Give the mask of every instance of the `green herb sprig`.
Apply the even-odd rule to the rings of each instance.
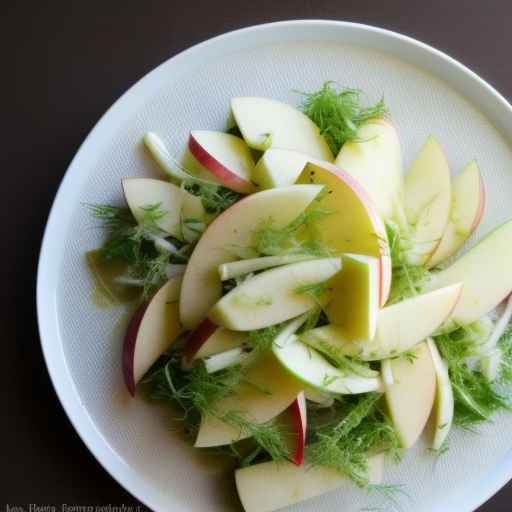
[[[351,403],[337,405],[338,412],[341,407],[344,413],[341,418],[336,414],[326,423],[322,421],[323,411],[319,410],[309,423],[313,432],[317,432],[312,441],[306,448],[306,460],[309,464],[331,467],[348,476],[360,487],[368,487],[370,483],[368,477],[368,458],[373,451],[384,451],[398,459],[400,443],[397,435],[391,423],[378,406],[380,395],[372,393],[353,398]],[[315,429],[317,421],[319,426]]]
[[[166,281],[166,268],[169,263],[183,263],[186,259],[185,253],[180,257],[159,252],[155,247],[153,240],[155,236],[162,238],[166,236],[158,226],[156,222],[168,213],[161,208],[160,204],[145,205],[140,209],[143,213],[141,221],[137,221],[128,209],[109,205],[87,204],[89,211],[94,218],[101,220],[103,226],[107,232],[107,239],[100,250],[101,256],[108,260],[122,260],[129,264],[128,271],[130,277],[141,280],[143,284],[143,298],[147,298],[156,289]],[[174,245],[183,245],[180,241],[173,239]]]
[[[498,342],[498,347],[502,352],[502,356],[498,379],[494,382],[489,382],[479,370],[471,368],[468,364],[469,360],[478,356],[479,346],[486,340],[478,338],[479,330],[471,326],[461,327],[447,334],[437,335],[434,339],[443,358],[447,364],[455,398],[455,413],[454,420],[455,424],[463,428],[471,430],[479,423],[490,420],[493,413],[499,410],[510,410],[512,405],[511,397],[512,391],[512,373],[510,369],[512,365],[512,328],[507,329]]]
[[[335,87],[335,82],[331,81],[324,83],[321,89],[312,93],[301,93],[304,97],[301,107],[304,113],[320,128],[320,132],[326,140],[332,152],[336,155],[346,141],[357,140],[357,131],[359,126],[369,120],[383,117],[388,111],[383,99],[371,106],[366,107],[362,105],[361,97],[362,93],[359,89]]]

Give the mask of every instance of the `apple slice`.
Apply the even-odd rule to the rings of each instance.
[[[439,245],[448,222],[451,204],[451,193],[450,172],[446,158],[441,147],[434,137],[430,136],[420,150],[412,164],[405,178],[404,197],[405,215],[411,228],[408,236],[411,241],[411,246],[407,251],[406,256],[409,263],[415,265],[423,265]]]
[[[433,450],[440,450],[450,431],[453,422],[454,410],[454,401],[453,390],[446,365],[441,356],[434,341],[428,337],[427,342],[433,362],[436,374],[436,384],[435,415],[434,419],[435,429],[434,438],[432,446]]]
[[[494,309],[512,290],[512,269],[510,265],[512,258],[512,219],[493,230],[474,247],[450,266],[442,271],[433,275],[426,287],[427,291],[450,285],[457,282],[463,282],[464,286],[461,297],[450,317],[450,321],[444,326],[444,330],[449,330],[461,325],[467,325],[478,320],[487,313]]]
[[[191,177],[181,169],[181,166],[171,154],[162,139],[155,132],[148,132],[144,135],[143,142],[144,144],[156,162],[164,173],[178,184]]]
[[[301,287],[322,283],[334,276],[341,268],[341,258],[325,258],[295,263],[268,270],[248,279],[221,298],[210,311],[209,318],[218,325],[238,331],[245,331],[254,330],[277,324],[297,316],[313,308],[319,300],[310,294],[300,292]]]
[[[196,354],[207,341],[217,330],[218,326],[206,318],[188,335],[183,354],[183,363],[185,367],[190,367],[193,361],[196,357]]]
[[[239,97],[231,99],[231,107],[236,123],[248,145],[252,148],[264,151],[271,147],[275,148],[299,151],[312,157],[332,161],[333,156],[326,141],[322,136],[318,127],[305,115],[294,107],[272,99],[257,97]]]
[[[304,392],[301,392],[290,406],[290,407],[275,419],[280,428],[285,434],[288,451],[290,455],[290,459],[293,463],[298,465],[302,464],[304,457],[304,451],[306,439],[307,417],[307,407]]]
[[[184,240],[190,243],[195,241],[199,238],[206,227],[207,221],[207,216],[201,197],[193,195],[184,190],[181,217],[182,236]]]
[[[204,358],[207,357],[240,347],[247,339],[246,333],[233,331],[220,327],[215,330],[215,331],[205,342],[195,354],[194,359]]]
[[[145,303],[139,307],[133,316],[129,324],[125,335],[122,358],[124,379],[129,392],[134,397],[136,384],[163,352],[177,339],[181,332],[181,326],[179,321],[178,302],[181,281],[181,277],[177,277],[168,281],[153,297],[149,303]]]
[[[314,348],[326,344],[342,354],[368,361],[385,359],[396,356],[412,348],[434,332],[449,317],[456,306],[462,291],[462,284],[459,283],[411,298],[390,306],[381,309],[378,316],[376,335],[372,340],[349,341],[341,328],[333,325],[328,325],[310,330],[301,334],[301,340]]]
[[[472,160],[452,181],[452,202],[449,220],[440,243],[430,258],[427,263],[429,268],[433,267],[444,261],[457,252],[477,227],[483,214],[485,206],[485,186],[476,162]]]
[[[236,487],[245,512],[272,512],[329,492],[338,489],[349,488],[354,484],[350,479],[335,469],[322,466],[296,465],[289,462],[270,461],[235,470]],[[382,480],[383,472],[384,456],[380,454],[368,458],[368,476],[371,484],[379,484]]]
[[[157,226],[168,234],[181,239],[181,224],[180,220],[183,201],[184,191],[171,183],[160,180],[144,178],[124,178],[122,184],[125,198],[132,213],[139,223],[144,221],[145,212],[143,208],[153,205],[160,205],[160,209],[166,214],[156,221]]]
[[[216,180],[226,187],[243,194],[249,194],[256,190],[250,180],[254,167],[254,161],[249,148],[243,140],[233,135],[215,131],[191,131],[188,146],[190,152],[201,166],[212,174]]]
[[[296,151],[272,148],[265,151],[265,152],[256,165],[252,174],[252,180],[259,189],[266,189],[287,186],[294,184],[306,164],[312,158]]]
[[[379,262],[376,258],[364,255],[344,254],[342,258],[342,270],[331,280],[332,292],[332,299],[325,310],[331,324],[340,326],[348,339],[373,339],[376,331],[379,308]]]
[[[190,367],[196,359],[208,357],[226,351],[236,348],[242,345],[245,340],[247,335],[245,333],[232,331],[219,327],[206,318],[188,337],[184,350],[183,357],[183,363],[185,367]]]
[[[401,442],[403,448],[409,448],[414,445],[424,429],[433,407],[436,387],[436,373],[431,354],[426,342],[422,342],[413,349],[410,360],[403,357],[388,360],[393,374],[393,384],[385,386],[385,398],[390,415]]]
[[[301,342],[297,336],[293,335],[282,345],[274,344],[273,351],[277,358],[286,370],[307,385],[324,392],[338,394],[356,394],[382,390],[382,384],[377,371],[373,377],[363,377],[347,373],[336,368],[329,363],[316,351]]]
[[[355,140],[347,142],[343,145],[335,161],[335,165],[356,179],[373,201],[381,217],[385,221],[397,216],[397,210],[401,210],[402,186],[402,161],[400,145],[398,135],[393,125],[382,119],[375,119],[367,122],[360,126]]]
[[[379,302],[382,307],[385,303],[388,297],[391,284],[391,260],[389,254],[386,231],[371,199],[357,181],[349,175],[331,164],[326,163],[308,163],[296,183],[307,183],[324,185],[325,189],[319,199],[320,207],[331,213],[315,223],[317,233],[322,237],[322,241],[336,253],[348,253],[368,255],[378,258],[380,267]]]
[[[220,264],[238,259],[233,253],[236,249],[251,247],[254,231],[264,220],[273,219],[277,228],[284,227],[297,217],[319,193],[322,187],[317,185],[293,185],[293,186],[270,190],[251,195],[236,203],[221,214],[210,224],[198,242],[190,258],[183,280],[180,299],[180,312],[183,325],[190,330],[194,329],[207,315],[212,306],[220,299],[222,288],[218,270]]]
[[[235,393],[217,402],[215,407],[216,415],[206,415],[202,419],[195,445],[197,447],[218,446],[228,444],[249,437],[249,433],[232,424],[225,422],[217,418],[234,411],[256,423],[264,423],[278,416],[294,402],[304,387],[302,383],[285,372],[271,352],[248,370],[243,382]]]

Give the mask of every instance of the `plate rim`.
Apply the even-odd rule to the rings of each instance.
[[[508,131],[508,139],[512,138],[512,106],[495,88],[470,69],[445,53],[412,37],[390,30],[366,24],[345,21],[318,19],[295,19],[248,26],[220,34],[196,44],[171,56],[132,85],[114,102],[100,118],[83,141],[68,167],[59,186],[48,215],[40,250],[37,271],[36,299],[38,324],[41,347],[49,376],[61,406],[84,444],[100,464],[119,485],[145,505],[153,510],[162,510],[165,502],[164,496],[156,496],[155,489],[120,457],[97,428],[89,413],[80,403],[80,397],[66,362],[60,331],[57,302],[57,280],[53,280],[47,270],[56,264],[51,241],[57,236],[67,233],[58,217],[58,209],[65,199],[62,194],[72,185],[73,171],[84,157],[88,148],[100,130],[105,128],[110,118],[120,115],[123,104],[143,99],[139,92],[144,87],[148,89],[165,67],[198,53],[247,34],[260,35],[260,43],[265,43],[265,35],[284,28],[295,30],[306,29],[303,39],[308,37],[307,29],[313,27],[330,28],[336,31],[351,30],[364,32],[368,37],[375,36],[387,38],[391,44],[404,45],[404,52],[411,48],[413,55],[419,51],[433,60],[429,63],[421,62],[421,67],[434,66],[428,70],[435,74],[436,65],[445,66],[445,72],[454,72],[455,79],[460,75],[463,82],[475,89],[471,94],[489,102],[490,111],[484,114],[500,120],[498,130],[502,136]],[[509,451],[502,461],[495,466],[478,485],[465,495],[455,494],[448,502],[451,510],[473,510],[490,498],[512,478],[512,451]],[[398,53],[398,57],[416,65],[418,61],[410,56]],[[458,89],[447,77],[443,77],[453,88]],[[385,48],[385,52],[396,53]]]

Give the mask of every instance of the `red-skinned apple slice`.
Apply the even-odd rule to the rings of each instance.
[[[245,512],[271,512],[298,503],[334,490],[346,488],[348,490],[353,483],[349,478],[333,468],[305,464],[298,466],[290,462],[270,461],[235,470],[235,477],[238,494],[244,508]],[[384,457],[381,453],[368,458],[368,478],[370,484],[378,484],[382,482]]]
[[[327,162],[308,163],[299,177],[297,183],[323,184],[327,189],[322,193],[319,203],[320,207],[332,213],[318,220],[316,229],[325,244],[338,253],[347,253],[362,254],[379,258],[379,302],[382,307],[387,300],[391,284],[391,262],[385,227],[371,199],[359,183],[351,176],[342,170]]]
[[[189,138],[188,147],[197,162],[214,176],[218,182],[226,187],[243,194],[253,193],[256,189],[251,182],[251,175],[255,165],[249,148],[243,140],[236,136],[221,132],[209,131],[192,131]]]
[[[450,285],[456,282],[463,282],[464,286],[460,299],[450,317],[450,321],[445,324],[444,330],[450,330],[462,325],[467,325],[478,320],[497,306],[512,290],[512,268],[509,263],[512,259],[512,220],[508,220],[485,236],[480,242],[449,267],[433,275],[426,287],[427,290],[433,290]]]
[[[233,331],[218,326],[212,322],[207,318],[189,335],[184,349],[183,360],[185,366],[190,367],[196,359],[207,357],[216,354],[221,353],[240,346],[248,335],[241,332]]]
[[[301,392],[287,410],[280,415],[276,419],[281,429],[286,434],[286,438],[291,461],[295,464],[300,465],[303,461],[306,436],[307,420],[307,407],[304,392]]]
[[[132,397],[135,393],[136,384],[158,358],[181,333],[177,301],[179,296],[181,277],[177,277],[168,281],[153,297],[149,303],[144,303],[137,309],[128,326],[124,340],[122,360],[125,383]]]
[[[449,220],[439,245],[427,263],[429,268],[433,267],[444,261],[457,252],[477,227],[483,214],[485,206],[485,187],[477,163],[473,160],[452,180],[452,203]]]
[[[318,185],[294,185],[292,186],[269,190],[253,194],[236,203],[224,212],[210,224],[198,242],[190,258],[184,275],[180,298],[180,312],[183,325],[188,329],[195,329],[207,315],[213,305],[220,299],[222,287],[218,269],[220,264],[239,259],[233,254],[237,249],[252,247],[254,230],[265,220],[272,219],[277,228],[286,226],[300,214],[314,199],[323,188]]]
[[[183,362],[186,367],[190,367],[196,354],[218,328],[219,327],[210,320],[206,318],[188,335],[183,356]]]

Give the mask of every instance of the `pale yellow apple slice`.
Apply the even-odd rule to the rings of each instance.
[[[203,205],[201,197],[193,195],[186,191],[184,191],[181,215],[181,226],[183,239],[188,242],[192,242],[199,238],[199,237],[206,227],[207,217],[205,209]]]
[[[298,151],[316,158],[332,161],[333,157],[328,145],[317,126],[304,114],[292,106],[272,99],[257,97],[239,97],[231,99],[231,107],[236,123],[248,145],[253,148],[264,151],[271,147]]]
[[[468,252],[447,268],[433,275],[426,287],[427,290],[433,290],[463,281],[464,285],[460,299],[450,316],[450,321],[443,327],[446,331],[461,325],[466,325],[476,321],[496,307],[512,291],[512,268],[510,264],[512,260],[512,219],[493,230]]]
[[[436,386],[436,373],[431,354],[426,342],[422,342],[412,349],[410,357],[399,357],[388,361],[393,377],[393,383],[385,386],[385,398],[390,415],[403,447],[408,448],[414,445],[423,431],[431,412],[434,401]]]
[[[436,389],[434,425],[435,427],[434,437],[432,446],[433,450],[440,450],[448,435],[453,422],[454,410],[454,400],[453,391],[446,364],[443,360],[433,340],[430,337],[427,342],[432,358],[436,374]]]
[[[144,144],[155,161],[163,172],[176,183],[179,183],[190,178],[188,174],[182,170],[180,165],[173,156],[172,156],[164,142],[156,132],[148,132],[144,135],[143,142]]]
[[[376,332],[379,307],[379,260],[370,256],[350,254],[343,254],[342,259],[342,270],[332,278],[330,285],[332,289],[332,298],[325,310],[331,324],[340,326],[343,330],[348,339],[358,340],[363,339],[372,339]]]
[[[222,286],[218,271],[219,265],[237,259],[233,252],[242,248],[251,247],[253,240],[253,233],[264,221],[272,219],[277,228],[284,227],[297,217],[319,193],[322,187],[317,185],[306,186],[294,185],[293,186],[274,189],[253,194],[238,202],[224,212],[212,222],[198,242],[190,258],[184,275],[180,300],[180,313],[183,325],[188,329],[194,329],[207,315],[212,306],[220,299]]]
[[[229,330],[219,326],[215,331],[205,342],[194,355],[193,359],[205,358],[215,354],[218,354],[241,346],[247,339],[247,334],[243,332]]]
[[[337,253],[346,253],[361,254],[375,257],[379,259],[379,302],[382,307],[388,298],[391,282],[391,262],[386,232],[382,221],[378,214],[373,202],[358,182],[352,177],[331,164],[325,163],[308,163],[296,183],[319,184],[326,186],[318,202],[319,206],[330,213],[315,223],[316,233],[328,247]]]
[[[299,152],[288,150],[271,148],[266,151],[257,163],[252,174],[252,180],[259,189],[266,189],[287,186],[294,184],[304,167],[311,157]]]
[[[297,336],[293,335],[281,345],[274,343],[273,348],[274,354],[286,370],[306,385],[322,392],[336,394],[357,394],[382,390],[382,384],[378,372],[374,372],[374,376],[364,377],[343,371],[333,366],[315,350],[301,342]]]
[[[270,461],[235,470],[235,477],[237,490],[245,512],[272,512],[332,491],[337,489],[350,488],[353,484],[348,477],[332,468],[320,466],[310,466],[306,464],[298,466],[290,462]],[[384,459],[383,455],[379,454],[368,458],[368,476],[371,484],[378,484],[382,482]]]
[[[397,209],[402,210],[401,202],[403,181],[402,172],[402,159],[399,139],[396,130],[392,124],[382,119],[375,119],[367,122],[360,126],[355,139],[344,144],[341,149],[335,161],[336,166],[348,173],[357,180],[371,198],[383,220],[386,221],[397,215]]]
[[[277,324],[295,317],[313,308],[319,300],[310,294],[300,291],[304,287],[324,283],[336,274],[341,268],[341,258],[323,258],[289,264],[260,273],[248,279],[225,295],[214,305],[209,314],[209,318],[216,324],[233,330],[242,331],[254,330]]]
[[[483,214],[485,206],[485,187],[477,163],[472,160],[452,181],[452,202],[449,220],[440,243],[426,264],[429,268],[433,267],[444,261],[457,252],[477,227]]]
[[[420,150],[412,164],[405,178],[404,195],[404,202],[406,218],[411,228],[408,236],[411,245],[406,252],[406,256],[409,263],[415,265],[423,265],[439,245],[448,222],[451,204],[451,191],[450,172],[446,158],[441,147],[434,137],[430,136]]]
[[[169,234],[181,239],[181,222],[180,222],[184,191],[171,183],[160,180],[144,178],[124,178],[122,184],[125,198],[132,213],[139,223],[145,219],[144,207],[159,205],[160,210],[165,213],[162,217],[156,220],[156,225],[161,229]]]
[[[177,338],[182,331],[181,325],[179,320],[178,301],[181,282],[181,277],[176,277],[168,281],[153,297],[150,302],[139,307],[130,321],[124,338],[123,355],[123,371],[125,382],[130,393],[134,395],[135,387],[138,382],[158,358]]]
[[[438,329],[451,314],[461,296],[462,284],[453,285],[414,297],[381,309],[378,316],[376,335],[372,340],[349,341],[339,326],[328,325],[310,330],[301,334],[301,340],[314,348],[327,344],[334,350],[346,355],[369,361],[385,359],[398,355],[412,348]]]
[[[289,374],[283,369],[273,354],[269,353],[258,362],[255,366],[250,368],[239,389],[232,395],[215,403],[215,414],[203,416],[195,443],[195,447],[203,447],[224,445],[248,437],[249,433],[242,430],[233,424],[227,423],[221,419],[226,414],[235,412],[255,423],[264,423],[274,418],[292,404],[304,387],[300,381]]]

